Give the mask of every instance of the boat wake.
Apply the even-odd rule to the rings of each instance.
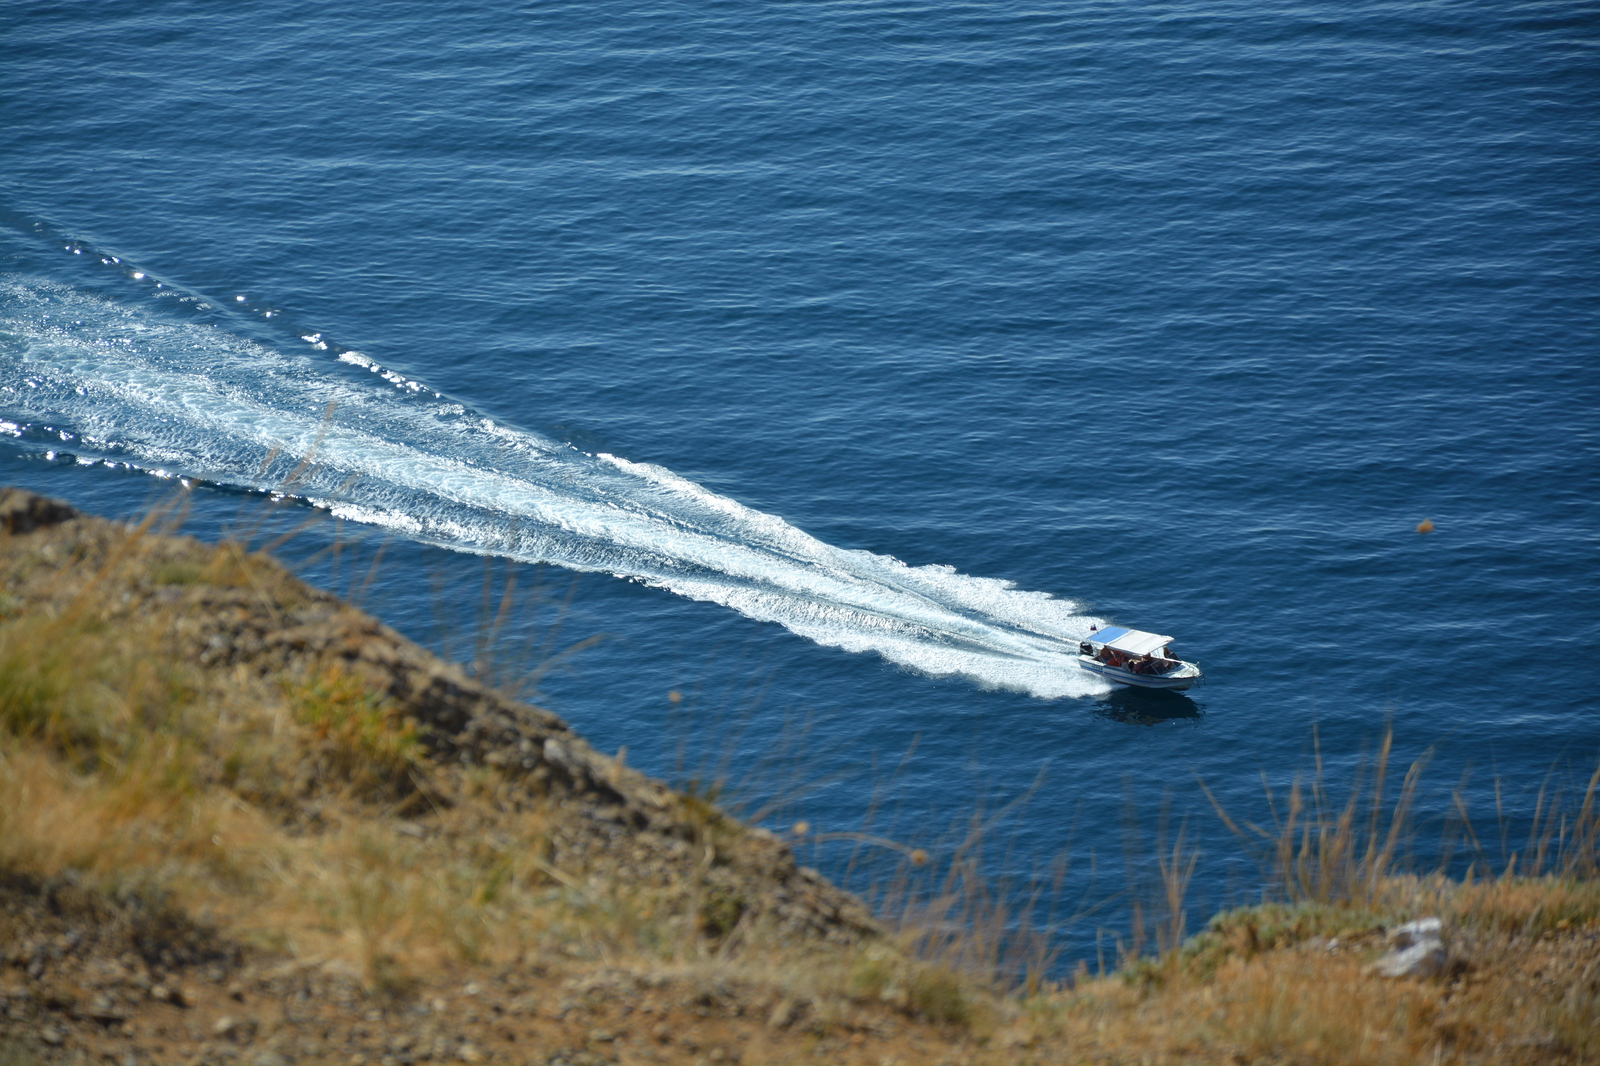
[[[830,546],[777,518],[721,497],[660,467],[584,451],[532,432],[503,426],[357,352],[340,350],[313,333],[302,350],[286,351],[252,340],[198,314],[204,298],[162,290],[175,309],[127,304],[66,285],[24,277],[0,277],[0,428],[20,444],[245,488],[283,491],[342,516],[450,548],[626,577],[777,624],[820,644],[878,655],[909,668],[1052,698],[1096,694],[1104,685],[1079,669],[1073,656],[1091,621],[1074,603],[940,566],[910,567],[891,557]]]

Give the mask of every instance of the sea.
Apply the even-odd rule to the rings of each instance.
[[[793,840],[802,860],[869,894],[919,847],[933,872],[967,861],[1015,900],[1048,898],[1062,961],[1127,941],[1157,854],[1193,853],[1188,930],[1217,908],[1260,898],[1258,848],[1296,780],[1321,779],[1336,808],[1392,730],[1391,797],[1411,760],[1423,760],[1405,852],[1419,868],[1504,868],[1558,794],[1571,809],[1600,757],[1600,76],[1600,5],[1588,0],[658,0],[379,0],[357,4],[9,0],[0,24],[0,480],[128,519],[159,509],[196,536],[244,538],[490,680],[522,689],[635,767],[705,793]],[[1110,622],[1165,635],[1206,677],[1185,694],[1114,689],[1076,665],[1077,641]]]

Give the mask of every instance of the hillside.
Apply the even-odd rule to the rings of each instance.
[[[1161,960],[1131,960],[1121,972],[1013,993],[992,974],[961,972],[913,956],[907,931],[883,928],[856,899],[796,863],[786,842],[597,752],[555,715],[495,693],[367,616],[235,542],[209,545],[146,525],[125,527],[15,489],[0,493],[0,1062],[239,1063],[644,1063],[1383,1062],[1600,1061],[1600,891],[1580,863],[1563,877],[1478,883],[1389,878],[1369,899],[1235,912]],[[1450,963],[1428,978],[1382,978],[1369,971],[1393,925],[1428,914],[1443,916]]]

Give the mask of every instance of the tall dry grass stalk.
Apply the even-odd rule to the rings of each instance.
[[[1319,741],[1314,732],[1314,772],[1309,779],[1297,775],[1281,798],[1262,774],[1263,790],[1272,819],[1269,827],[1233,819],[1202,780],[1199,785],[1223,824],[1258,855],[1262,869],[1262,887],[1266,897],[1301,902],[1372,905],[1396,875],[1415,872],[1407,869],[1414,834],[1418,790],[1432,751],[1410,762],[1395,794],[1388,793],[1393,746],[1393,730],[1386,730],[1374,756],[1357,764],[1342,805],[1332,802]],[[1551,787],[1549,774],[1538,791],[1524,849],[1502,849],[1501,862],[1494,863],[1479,841],[1460,787],[1452,795],[1457,833],[1470,844],[1474,857],[1464,876],[1538,877],[1551,873],[1574,878],[1594,878],[1600,871],[1600,807],[1595,803],[1600,774],[1598,767],[1574,801],[1569,791]],[[1455,841],[1443,840],[1435,876],[1447,874]],[[1496,781],[1497,818],[1503,833],[1507,820]]]
[[[1600,812],[1596,803],[1600,779],[1599,765],[1578,794],[1575,810],[1571,784],[1553,786],[1554,768],[1541,779],[1524,847],[1508,849],[1508,831],[1500,780],[1495,781],[1496,815],[1500,839],[1499,865],[1504,873],[1538,877],[1550,872],[1569,877],[1594,878],[1600,875]],[[1495,864],[1482,846],[1470,819],[1462,789],[1455,790],[1451,801],[1474,854],[1473,869],[1480,874],[1490,872]]]
[[[972,811],[935,840],[910,844],[894,839],[894,830],[871,832],[884,787],[875,787],[862,830],[815,834],[815,842],[844,841],[853,845],[843,876],[846,884],[859,885],[869,906],[892,933],[899,948],[926,968],[924,974],[945,974],[962,984],[995,993],[1038,992],[1058,969],[1063,931],[1094,913],[1104,903],[1092,901],[1094,877],[1076,906],[1064,901],[1064,887],[1073,870],[1070,846],[1022,877],[995,874],[995,868],[1015,870],[1025,864],[1017,852],[1015,835],[1000,840],[1000,828],[1026,807],[1045,780],[1042,772],[1024,792],[992,808],[982,799],[975,800]]]
[[[1216,813],[1231,832],[1242,841],[1266,840],[1263,885],[1266,892],[1290,900],[1323,902],[1367,902],[1394,869],[1410,839],[1411,821],[1419,781],[1430,756],[1415,759],[1408,767],[1396,798],[1385,800],[1393,744],[1392,730],[1386,730],[1375,756],[1358,764],[1342,807],[1331,802],[1318,734],[1313,732],[1315,771],[1309,780],[1296,774],[1282,803],[1262,772],[1262,784],[1272,821],[1271,830],[1247,821],[1243,828],[1230,817],[1203,781],[1199,784]]]
[[[608,639],[606,633],[595,633],[569,642],[565,637],[582,575],[567,574],[557,580],[544,565],[528,567],[510,560],[483,557],[476,596],[445,587],[443,574],[436,574],[431,581],[438,646],[444,659],[459,662],[475,680],[515,700],[537,699],[540,681],[551,672],[569,665],[576,656]],[[471,624],[461,625],[460,616],[471,613]],[[531,570],[531,579],[524,584],[524,573]]]
[[[1172,829],[1173,797],[1170,791],[1163,795],[1157,810],[1154,834],[1147,840],[1132,779],[1125,779],[1121,828],[1125,886],[1119,898],[1125,902],[1127,917],[1127,938],[1115,937],[1115,964],[1122,967],[1139,959],[1153,946],[1158,957],[1176,951],[1187,935],[1188,919],[1187,893],[1199,864],[1200,851],[1186,817],[1180,819],[1175,834]],[[1106,966],[1102,957],[1098,962],[1102,973]]]

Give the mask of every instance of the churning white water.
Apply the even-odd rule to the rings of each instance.
[[[284,492],[339,515],[446,547],[626,577],[778,624],[820,644],[879,655],[909,668],[1052,697],[1085,695],[1103,688],[1071,658],[1092,620],[1072,602],[938,566],[911,567],[889,556],[831,546],[772,515],[755,511],[657,466],[584,451],[538,434],[498,424],[354,351],[336,351],[314,333],[303,351],[286,352],[232,333],[216,321],[184,320],[54,283],[14,277],[0,282],[0,407],[11,435],[78,455],[242,487]],[[202,298],[173,294],[170,299],[203,308]]]

